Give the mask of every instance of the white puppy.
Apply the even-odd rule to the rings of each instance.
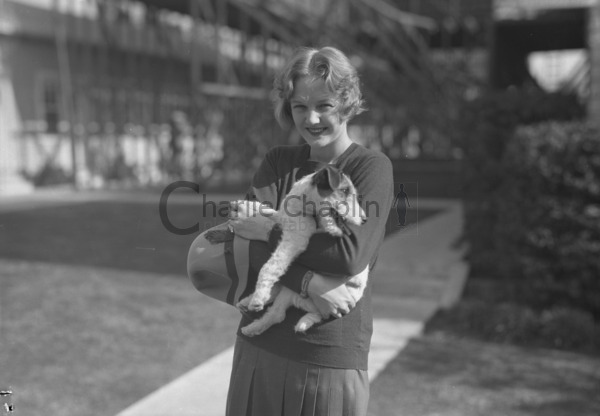
[[[255,201],[234,201],[231,216],[233,224],[237,221],[273,221],[281,225],[283,231],[281,240],[272,255],[260,271],[254,293],[238,303],[237,307],[243,310],[261,311],[269,300],[274,299],[274,303],[262,317],[241,330],[247,336],[258,335],[274,324],[284,320],[287,308],[294,306],[307,312],[294,327],[296,331],[303,332],[323,319],[318,310],[311,300],[303,297],[278,283],[279,279],[287,270],[295,258],[306,249],[310,238],[315,232],[326,232],[338,238],[344,233],[337,224],[335,216],[354,225],[362,225],[366,220],[366,216],[359,204],[356,190],[349,177],[333,166],[328,166],[312,174],[304,177],[295,183],[283,202],[279,212]],[[363,272],[348,279],[345,283],[356,302],[362,297],[368,278],[368,266]]]

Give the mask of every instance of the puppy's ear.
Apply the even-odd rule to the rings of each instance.
[[[332,193],[336,189],[338,188],[342,180],[342,175],[340,170],[332,166],[326,166],[315,174],[313,178],[313,184],[315,184],[320,195],[322,196],[326,196]]]

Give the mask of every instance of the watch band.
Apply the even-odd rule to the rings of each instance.
[[[309,269],[303,277],[301,285],[301,289],[300,296],[304,298],[308,298],[308,288],[310,281],[312,278],[314,274],[311,270],[310,271]]]

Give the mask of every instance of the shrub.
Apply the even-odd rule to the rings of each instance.
[[[117,181],[129,179],[137,179],[134,168],[127,163],[122,153],[118,153],[114,159],[110,160],[103,175],[106,180],[117,180]]]
[[[510,212],[511,217],[496,229],[495,236],[498,251],[503,257],[511,259],[518,278],[524,279],[538,292],[536,299],[544,307],[559,303],[571,307],[581,307],[600,318],[600,217],[600,142],[597,129],[582,123],[563,123],[549,122],[520,128],[508,146],[502,164],[508,174],[498,192],[504,197],[498,199],[497,212]]]
[[[546,120],[571,120],[581,118],[585,112],[575,96],[558,93],[549,94],[537,89],[523,90],[513,90],[488,92],[478,99],[466,104],[461,110],[460,123],[458,127],[456,141],[461,147],[465,156],[461,181],[463,187],[465,218],[464,238],[469,242],[471,247],[469,259],[473,270],[477,275],[479,271],[499,276],[506,276],[515,273],[515,264],[503,258],[498,250],[496,234],[504,229],[507,219],[519,214],[516,206],[504,206],[504,211],[498,210],[499,201],[510,197],[503,194],[506,181],[512,181],[511,172],[507,171],[505,153],[517,126],[536,123]],[[525,196],[534,198],[533,193]]]
[[[436,314],[427,324],[427,332],[433,332],[440,331],[445,332],[452,331],[455,335],[474,338],[498,343],[566,350],[592,354],[596,355],[600,354],[600,326],[596,325],[591,315],[585,312],[562,307],[553,307],[543,311],[537,310],[528,306],[509,302],[494,304],[481,300],[474,299],[462,302],[450,311]]]
[[[534,91],[510,91],[489,94],[465,107],[461,133],[465,159],[463,175],[465,216],[464,237],[470,245],[469,258],[473,277],[484,276],[503,281],[512,289],[503,291],[504,298],[494,300],[515,302],[542,310],[558,306],[593,314],[596,320],[600,319],[600,271],[600,145],[598,130],[585,123],[572,121],[583,114],[581,107],[568,96],[548,95]]]
[[[25,175],[27,179],[31,181],[35,187],[43,187],[69,184],[73,182],[72,174],[67,172],[61,167],[53,163],[49,162],[41,167],[38,171],[31,175]]]
[[[600,328],[596,325],[591,315],[581,311],[561,307],[557,307],[544,311],[540,316],[540,336],[557,348],[590,350],[592,348],[596,350],[600,347]]]

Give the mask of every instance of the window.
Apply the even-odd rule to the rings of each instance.
[[[39,117],[43,122],[45,127],[44,131],[51,133],[57,133],[60,119],[60,89],[58,79],[54,76],[46,74],[39,78],[37,100],[38,113]]]

